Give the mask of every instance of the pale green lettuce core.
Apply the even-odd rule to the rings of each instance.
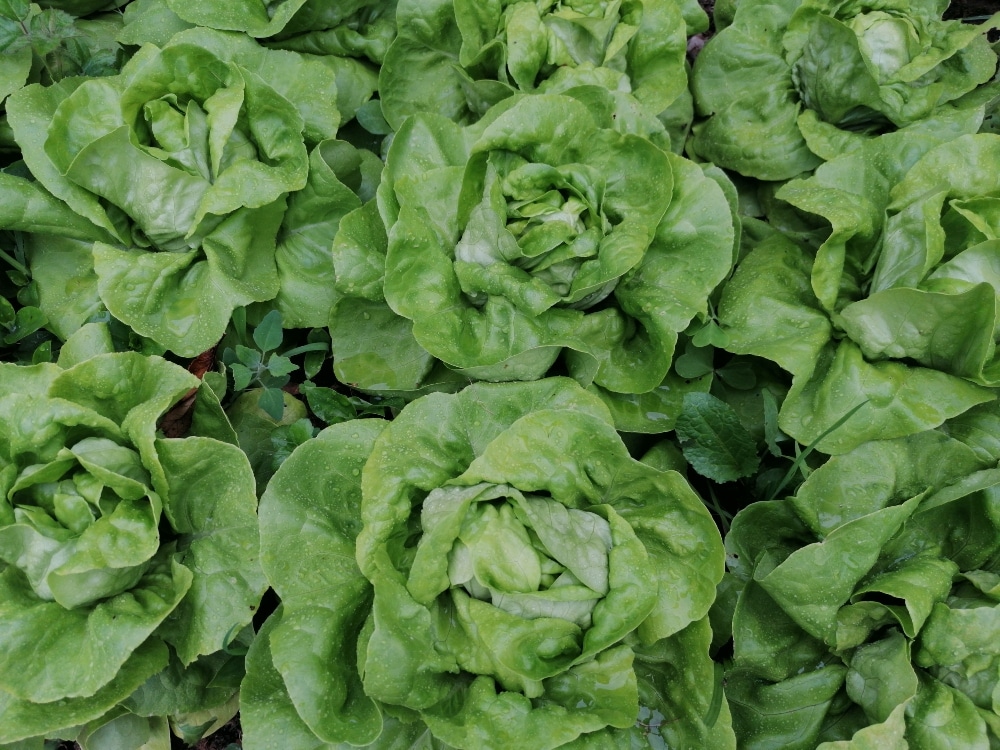
[[[918,34],[912,23],[905,18],[896,17],[881,11],[858,14],[849,20],[848,26],[857,34],[860,48],[865,57],[871,62],[878,72],[878,83],[885,83],[922,50]]]
[[[709,515],[680,476],[633,461],[621,441],[601,400],[565,377],[524,383],[475,384],[455,395],[431,394],[412,402],[390,423],[361,419],[332,427],[298,448],[274,476],[261,500],[263,564],[283,602],[266,642],[252,651],[242,707],[248,750],[262,749],[279,738],[272,724],[280,716],[294,750],[322,742],[378,746],[399,736],[393,718],[404,714],[415,722],[414,733],[457,748],[608,746],[646,741],[643,719],[660,712],[677,718],[658,731],[663,741],[680,745],[733,747],[727,708],[708,723],[712,668],[706,652],[710,635],[704,616],[722,571],[718,535]],[[682,690],[675,681],[678,659],[698,677]],[[288,555],[293,544],[306,554]]]
[[[513,488],[485,487],[477,488],[476,506],[462,520],[447,556],[447,575],[451,587],[462,587],[470,597],[490,602],[503,611],[529,619],[555,617],[589,628],[594,605],[608,592],[608,554],[612,546],[611,530],[607,521],[595,513],[571,509],[542,497],[525,496]],[[436,549],[442,544],[440,528],[457,509],[453,493],[440,489],[431,493],[425,501],[421,515],[424,535],[417,549],[417,558],[421,560],[421,548]],[[491,501],[499,499],[508,500],[498,508]],[[415,585],[411,576],[409,589],[416,596]]]

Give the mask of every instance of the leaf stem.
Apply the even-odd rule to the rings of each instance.
[[[777,498],[781,491],[788,484],[804,462],[811,452],[815,449],[816,445],[840,427],[858,411],[869,402],[868,398],[853,407],[804,449],[795,459],[769,499],[773,500]]]
[[[31,275],[29,269],[2,249],[0,249],[0,258],[2,258],[16,270],[28,277]]]

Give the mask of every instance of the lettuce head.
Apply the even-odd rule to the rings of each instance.
[[[331,317],[335,372],[340,381],[371,390],[415,390],[434,380],[439,362],[466,378],[496,381],[538,379],[560,359],[578,382],[619,394],[645,394],[659,387],[670,370],[678,334],[707,309],[709,295],[732,267],[733,219],[723,186],[698,166],[639,137],[613,130],[611,113],[565,95],[537,94],[508,98],[477,123],[463,127],[440,115],[413,114],[394,137],[376,200],[344,218],[333,246],[338,290],[341,294]]]
[[[689,149],[703,158],[751,177],[767,180],[785,180],[816,168],[822,161],[814,141],[822,142],[840,131],[873,135],[890,132],[945,114],[957,107],[977,107],[983,103],[973,91],[993,78],[998,61],[984,34],[995,22],[978,26],[940,19],[948,3],[935,0],[872,2],[868,0],[741,0],[732,23],[706,44],[694,67],[692,83],[698,114],[708,118],[695,126]]]
[[[180,354],[193,357],[219,340],[234,307],[274,298],[280,287],[275,262],[276,239],[285,211],[287,194],[305,187],[310,166],[306,143],[327,137],[332,104],[304,104],[303,88],[326,95],[336,91],[333,73],[320,64],[262,57],[267,51],[244,39],[244,44],[218,32],[203,31],[165,46],[144,45],[115,77],[67,79],[49,87],[28,86],[8,100],[9,119],[26,164],[37,182],[22,181],[17,191],[43,195],[60,217],[32,223],[25,217],[10,227],[32,233],[30,257],[45,256],[37,276],[41,306],[59,336],[66,338],[100,306],[141,334]]]
[[[722,571],[721,541],[708,511],[680,475],[632,460],[616,432],[604,403],[567,378],[553,378],[527,383],[475,384],[457,394],[430,394],[410,403],[391,423],[362,419],[334,426],[297,448],[271,480],[261,502],[263,567],[283,602],[251,647],[241,706],[246,748],[312,748],[319,744],[381,747],[421,745],[458,748],[695,746],[733,747],[727,708],[715,703],[706,614]]]
[[[993,442],[979,436],[995,434],[997,411],[994,404],[974,409],[943,428],[896,439],[871,441],[829,461],[810,475],[793,497],[750,505],[736,515],[727,541],[732,581],[739,592],[733,618],[733,660],[727,669],[726,686],[736,732],[747,747],[819,748],[833,750],[873,747],[993,747],[1000,738],[1000,651],[997,639],[1000,626],[1000,561],[997,454]]]
[[[258,562],[258,535],[253,474],[218,404],[207,387],[199,389],[187,437],[165,437],[157,429],[170,408],[200,386],[197,378],[165,360],[132,353],[95,355],[64,369],[54,365],[0,365],[0,632],[4,646],[0,659],[0,743],[13,743],[33,737],[76,736],[82,724],[108,722],[124,712],[140,718],[181,714],[229,702],[236,689],[208,689],[208,682],[228,658],[217,654],[250,621],[266,585]],[[178,685],[199,683],[201,692],[178,690]]]

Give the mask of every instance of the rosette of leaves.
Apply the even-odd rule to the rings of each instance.
[[[1000,377],[996,349],[1000,283],[996,270],[998,239],[996,220],[1000,183],[991,165],[1000,155],[1000,136],[975,133],[980,117],[966,112],[951,120],[948,128],[886,135],[864,143],[820,167],[810,179],[789,181],[776,196],[826,222],[825,240],[814,251],[775,233],[747,253],[722,293],[718,318],[728,337],[728,350],[769,358],[793,375],[793,385],[780,409],[781,430],[805,445],[813,442],[857,404],[866,403],[840,429],[817,443],[823,453],[842,453],[867,440],[900,437],[933,428],[977,404],[993,400]]]
[[[727,708],[714,692],[706,613],[722,570],[719,535],[704,506],[681,476],[631,459],[601,402],[569,379],[555,378],[529,383],[475,384],[457,394],[430,394],[407,405],[393,421],[359,420],[334,425],[296,449],[274,476],[261,500],[262,563],[282,602],[251,647],[241,706],[245,748],[329,746],[503,748],[679,746],[733,748]]]
[[[996,407],[974,409],[948,427],[954,438],[935,430],[893,440],[871,441],[829,461],[810,475],[793,497],[750,505],[736,516],[726,542],[730,563],[727,586],[738,592],[732,618],[734,655],[724,678],[736,733],[744,747],[858,750],[862,748],[993,747],[1000,739],[1000,639],[1000,516],[997,501],[1000,476],[995,449]]]
[[[678,150],[692,115],[685,60],[687,35],[707,29],[707,17],[697,4],[662,0],[571,2],[493,0],[485,3],[468,0],[401,0],[397,11],[398,35],[388,51],[380,73],[379,86],[382,111],[389,124],[397,130],[406,116],[419,112],[439,113],[463,125],[478,120],[493,104],[516,93],[560,93],[579,87],[597,87],[613,98],[621,120],[618,127],[670,141],[656,117],[664,113],[664,120],[674,126]]]
[[[208,387],[198,389],[186,437],[164,437],[157,427],[174,405],[199,388],[199,379],[163,359],[131,353],[95,355],[64,369],[54,364],[27,366],[0,363],[0,589],[0,631],[4,645],[0,661],[0,742],[9,743],[31,738],[84,736],[100,729],[102,737],[127,736],[138,724],[167,742],[167,719],[231,704],[237,685],[224,675],[242,672],[242,664],[219,652],[250,621],[266,585],[259,564],[254,476],[218,403]]]
[[[124,11],[124,27],[119,38],[124,43],[137,45],[147,43],[163,46],[177,33],[198,28],[228,31],[245,42],[248,35],[267,47],[305,53],[315,62],[319,62],[333,72],[337,81],[336,103],[344,121],[350,120],[371,97],[377,87],[378,68],[395,33],[395,0],[354,0],[336,3],[296,0],[274,3],[252,1],[235,4],[218,0],[194,3],[163,0],[134,0]]]
[[[701,157],[749,176],[765,180],[784,180],[814,169],[824,160],[823,143],[841,131],[878,135],[933,118],[957,107],[980,106],[975,89],[990,80],[996,71],[997,59],[984,34],[994,23],[978,26],[940,19],[948,0],[870,2],[866,0],[740,0],[731,24],[708,42],[695,63],[692,82],[697,112],[709,119],[695,126],[689,148]]]
[[[305,187],[310,164],[305,140],[330,136],[321,120],[332,102],[299,108],[305,90],[336,90],[332,74],[325,66],[268,58],[252,71],[245,55],[231,59],[228,51],[245,45],[204,29],[198,38],[215,44],[180,39],[163,48],[143,46],[117,76],[95,79],[71,78],[49,87],[29,86],[9,98],[8,113],[25,162],[37,182],[11,181],[9,196],[30,208],[8,226],[37,235],[29,258],[46,255],[34,271],[42,308],[59,336],[65,338],[102,305],[135,331],[180,354],[194,356],[218,341],[234,307],[274,298],[280,287],[275,261],[276,238],[285,213],[287,194]]]
[[[225,34],[199,27],[173,36],[171,44],[187,43],[208,49],[221,59],[234,61],[267,77],[299,111],[304,121],[304,139],[309,149],[308,176],[304,187],[288,196],[288,205],[276,238],[275,258],[280,288],[270,305],[282,313],[284,325],[289,328],[326,326],[335,297],[333,264],[329,249],[342,217],[373,196],[382,168],[382,161],[372,152],[352,145],[336,137],[341,126],[371,94],[374,83],[358,85],[353,76],[346,86],[341,85],[343,76],[313,56],[266,48],[240,34]]]
[[[376,200],[345,217],[333,245],[339,293],[330,322],[336,377],[368,390],[413,390],[435,382],[437,360],[467,377],[488,380],[528,380],[542,377],[562,354],[569,372],[582,383],[623,395],[653,392],[669,373],[678,333],[706,310],[709,293],[727,275],[732,261],[733,221],[723,188],[695,164],[658,148],[646,139],[613,131],[601,113],[568,96],[537,94],[508,99],[475,125],[463,127],[439,115],[414,114],[394,136]]]

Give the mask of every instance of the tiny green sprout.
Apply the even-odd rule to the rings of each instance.
[[[276,350],[282,345],[284,338],[281,313],[276,310],[269,311],[252,332],[251,339],[256,348],[249,346],[246,334],[246,311],[241,309],[233,317],[232,326],[238,340],[245,342],[223,350],[222,359],[233,376],[233,387],[235,391],[243,391],[252,388],[263,388],[257,405],[274,419],[281,420],[284,408],[282,390],[290,381],[291,374],[300,368],[291,359],[299,355],[322,354],[329,350],[329,343],[323,340],[316,340],[280,353]],[[314,359],[306,363],[310,371],[318,368]]]

